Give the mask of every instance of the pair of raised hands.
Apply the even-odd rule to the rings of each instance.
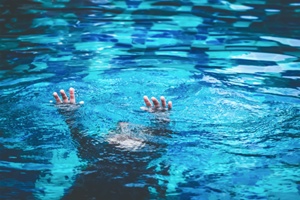
[[[153,105],[147,96],[144,96],[143,98],[146,106],[141,107],[141,109],[147,111],[151,112],[160,111],[171,110],[172,108],[172,103],[170,100],[167,104],[165,97],[162,96],[160,97],[161,103],[160,105],[159,101],[154,97],[150,97],[153,103]],[[53,95],[56,100],[56,103],[59,104],[68,104],[68,103],[72,104],[76,104],[75,95],[75,89],[70,87],[69,92],[70,99],[69,99],[64,90],[60,90],[60,93],[62,97],[62,101],[57,92],[54,92]],[[83,100],[78,103],[80,104],[84,104]]]

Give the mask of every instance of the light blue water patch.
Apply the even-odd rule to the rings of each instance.
[[[69,61],[74,57],[72,56],[58,56],[60,57],[53,58],[53,57],[48,60],[51,61],[55,61],[53,62],[58,61]]]
[[[45,18],[41,18],[39,19],[34,19],[32,27],[33,26],[34,28],[42,26],[49,26],[53,27],[58,26],[67,26],[69,24],[66,20],[60,19]]]
[[[79,51],[101,51],[105,48],[110,48],[113,46],[106,46],[108,45],[107,43],[99,42],[83,42],[81,43],[76,43],[75,45],[75,49]]]
[[[19,46],[20,45],[16,42],[11,41],[7,40],[5,40],[1,39],[0,49],[2,50],[9,49],[13,49]]]
[[[57,43],[59,43],[63,41],[65,39],[61,36],[55,36],[41,35],[37,35],[31,36],[33,35],[30,35],[26,36],[20,36],[19,39],[20,41],[27,42],[42,44]]]
[[[261,36],[262,39],[264,39],[276,41],[286,45],[299,47],[300,45],[300,40],[296,39],[288,38],[283,38],[268,36]]]
[[[244,15],[246,16],[241,16],[242,20],[243,19],[255,20],[259,18],[256,16],[250,16]]]
[[[82,164],[81,163],[75,151],[71,152],[68,152],[63,149],[52,149],[52,157],[50,160],[51,166],[50,170],[41,174],[35,183],[36,191],[34,195],[36,199],[61,199],[64,195],[65,190],[71,187],[74,182],[78,169],[75,168]]]
[[[276,54],[257,52],[245,52],[247,53],[239,52],[232,52],[227,56],[233,59],[239,59],[254,60],[267,61],[271,60],[275,62],[290,61],[296,60],[296,57],[287,55]],[[218,55],[214,53],[210,53],[210,56],[213,58],[217,58]],[[229,52],[220,52],[224,55],[228,53]]]
[[[1,82],[0,86],[12,86],[20,84],[24,84],[34,81],[41,80],[45,80],[47,78],[54,76],[53,74],[49,74],[37,75],[33,74],[32,76],[20,78],[18,79],[12,78],[14,77],[10,78],[9,78]],[[25,66],[25,69],[27,69],[27,66]]]

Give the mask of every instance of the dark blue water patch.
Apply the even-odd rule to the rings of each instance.
[[[118,74],[123,70],[120,68],[111,68],[106,70],[105,69],[104,73],[110,75],[108,74],[113,75]]]
[[[134,19],[135,23],[131,26],[133,26],[135,31],[132,35],[132,44],[140,44],[144,45],[147,39],[149,30],[150,30],[154,23],[151,21],[144,20],[142,21],[136,21],[136,19]]]
[[[0,194],[0,199],[18,199],[21,197],[25,199],[33,199],[33,193],[36,189],[35,188],[35,182],[38,178],[40,174],[40,169],[34,169],[34,163],[43,161],[37,161],[36,153],[35,151],[33,155],[32,152],[27,151],[27,152],[19,148],[7,148],[1,145],[0,149],[1,151],[0,157],[1,163],[0,169],[1,173]],[[5,145],[9,145],[8,141]],[[7,166],[4,164],[7,163]]]
[[[284,88],[298,88],[300,85],[300,81],[296,79],[284,78],[280,77],[282,78],[275,77],[269,76],[271,77],[265,77],[264,81],[264,85],[267,87],[271,87]]]
[[[143,1],[141,0],[127,0],[125,1],[128,8],[138,8],[139,6]]]
[[[293,56],[295,52],[297,52],[299,48],[297,47],[296,47],[289,45],[280,45],[280,47],[273,46],[267,47],[263,47],[257,48],[260,50],[258,51],[265,52],[276,53],[278,54],[289,55]],[[293,58],[293,59],[295,62],[299,61],[299,58],[296,53],[297,58]],[[272,61],[272,58],[271,59]]]
[[[298,153],[299,149],[298,149],[294,148],[296,149],[291,150],[288,152],[282,155],[280,155],[281,159],[281,161],[284,165],[284,167],[300,167],[300,155]],[[300,136],[298,137],[291,137],[295,139],[300,137]]]
[[[150,195],[148,189],[144,183],[137,183],[131,184],[131,180],[121,180],[123,179],[107,181],[104,178],[106,175],[101,176],[100,173],[96,174],[91,172],[90,174],[86,174],[84,178],[83,177],[79,177],[77,182],[70,190],[66,191],[66,195],[61,199],[71,199],[69,200],[78,199],[149,199]],[[108,175],[115,176],[115,174],[106,174]],[[130,188],[125,186],[130,185]],[[103,170],[102,168],[97,170]]]
[[[205,33],[206,34],[196,33],[198,34],[193,34],[193,35],[195,38],[195,40],[204,41],[207,39],[207,34]],[[205,31],[203,29],[199,28],[199,29],[203,30],[203,32],[208,32],[205,30]]]
[[[28,30],[30,26],[32,21],[38,15],[34,14],[31,14],[27,12],[29,10],[25,9],[26,5],[36,5],[36,6],[40,5],[39,3],[35,3],[31,1],[24,1],[23,4],[19,4],[18,1],[12,0],[4,0],[0,3],[5,6],[0,6],[0,10],[2,14],[1,17],[3,20],[0,24],[2,35],[4,32],[8,32],[13,29],[13,32],[20,32],[24,30]]]
[[[35,182],[38,178],[39,174],[39,171],[33,171],[21,170],[13,169],[15,170],[10,170],[10,172],[3,172],[1,168],[0,169],[1,173],[0,194],[0,198],[3,199],[34,199],[33,194],[36,191],[35,186]]]
[[[220,4],[221,4],[221,0],[207,0],[208,3],[217,5]]]
[[[69,44],[68,43],[61,45],[51,44],[50,43],[49,48],[56,50],[52,53],[64,52],[69,53],[77,53],[77,51],[74,46],[73,44]],[[50,54],[49,57],[47,58],[50,58]]]
[[[205,61],[204,59],[204,64],[199,64],[195,65],[195,67],[194,68],[202,72],[205,70],[203,69],[223,69],[224,67],[223,66],[213,65],[209,64],[211,65],[205,65]],[[201,62],[200,60],[199,62]]]
[[[145,55],[155,55],[155,52],[159,50],[159,47],[142,47],[140,48],[133,48],[128,50],[128,52],[133,53],[131,54],[137,53],[141,53]]]
[[[272,174],[272,170],[271,170],[267,168],[254,168],[256,169],[250,168],[252,169],[240,169],[235,172],[232,174],[232,178],[233,184],[241,184],[250,186],[254,186],[257,182],[263,179],[263,178]]]
[[[189,177],[185,183],[180,183],[178,189],[179,187],[180,195],[180,199],[187,199],[185,200],[192,199],[210,199],[213,197],[219,199],[231,199],[235,196],[234,195],[233,193],[228,193],[225,188],[230,187],[231,187],[232,184],[228,182],[224,185],[220,183],[216,183],[217,181],[222,179],[225,180],[227,179],[226,174],[218,173],[214,174],[211,174],[207,175],[203,174],[195,176],[189,176]]]
[[[110,42],[115,43],[119,41],[116,39],[112,36],[111,36],[104,34],[95,34],[89,33],[91,34],[85,34],[81,36],[82,43],[83,42],[97,41],[106,42]]]
[[[1,58],[4,62],[3,64],[2,62],[1,69],[4,70],[10,70],[14,68],[19,65],[21,65],[25,63],[31,63],[34,59],[35,55],[32,53],[28,52],[28,53],[13,51],[1,51]]]
[[[193,6],[191,12],[192,14],[200,17],[204,19],[206,19],[212,22],[214,18],[215,19],[217,18],[212,17],[212,13],[216,12],[217,9],[217,13],[221,12],[221,13],[226,11],[219,9],[214,8],[210,6],[203,5],[201,6]],[[230,12],[228,11],[227,11],[228,14]],[[214,12],[211,11],[214,10]]]
[[[295,81],[300,82],[300,80],[297,80],[297,77],[300,77],[300,71],[298,70],[289,70],[281,72],[282,76],[295,77]]]
[[[45,10],[52,11],[56,11],[52,13],[54,14],[57,13],[70,13],[75,14],[78,18],[79,19],[87,20],[88,14],[93,13],[97,13],[99,18],[101,16],[104,14],[120,14],[124,12],[124,8],[117,7],[113,6],[112,7],[106,6],[101,6],[97,7],[95,6],[91,7],[85,6],[78,6],[71,4],[67,5],[69,6],[63,7],[50,7]],[[99,19],[99,21],[105,20],[103,21],[108,21],[108,19],[104,18],[103,19]]]
[[[173,7],[177,8],[183,5],[186,5],[186,2],[178,1],[158,1],[160,2],[155,2],[151,4],[154,6],[162,6]]]
[[[135,60],[140,56],[136,55],[120,55],[116,57],[115,57],[111,60],[111,64],[112,64],[119,67],[124,68],[134,65],[136,65],[136,61]]]
[[[151,19],[145,18],[146,19],[141,19],[136,17],[136,18],[132,16],[133,18],[134,24],[132,24],[133,28],[134,28],[135,32],[147,34],[152,26],[154,25],[156,21],[155,20],[150,18]]]
[[[210,62],[208,54],[207,55],[206,50],[209,48],[203,47],[190,47],[190,50],[188,52],[188,58],[194,62],[196,66],[195,67],[196,69],[200,69],[202,67],[200,66],[206,67],[210,67],[209,61]]]
[[[55,5],[59,4],[63,4],[67,6],[68,7],[104,7],[106,5],[111,5],[111,2],[109,1],[104,0],[96,1],[91,0],[91,1],[72,0],[66,1],[53,0],[53,4]]]
[[[195,55],[193,56],[201,55],[199,56],[207,55],[206,53],[209,49],[210,48],[205,46],[201,47],[196,47],[193,46],[189,48],[191,49],[189,53],[191,54],[189,55]]]
[[[163,17],[170,16],[174,16],[179,13],[175,10],[170,11],[159,9],[153,9],[149,10],[141,9],[139,10],[133,11],[132,14],[135,15],[156,16],[165,16]]]
[[[143,45],[145,44],[147,39],[146,40],[145,34],[141,34],[135,33],[137,34],[132,34],[132,38],[133,36],[132,40],[132,44],[139,44]]]
[[[277,14],[271,15],[266,17],[266,19],[262,22],[253,22],[250,27],[250,30],[257,32],[265,33],[272,32],[272,33],[282,37],[298,37],[297,35],[298,31],[297,30],[300,25],[298,20],[295,20],[300,17],[300,13],[284,13],[280,12]],[[272,22],[276,21],[276,23]]]
[[[208,37],[207,33],[208,35],[208,28],[209,28],[206,24],[202,23],[196,26],[197,32],[193,34],[197,35],[201,35],[202,37],[202,35],[207,38]],[[203,37],[198,38],[200,39]]]
[[[114,44],[114,48],[115,47],[119,49],[134,49],[132,48],[133,46],[133,45],[126,43],[118,43],[118,42]]]
[[[166,89],[165,93],[168,95],[177,94],[179,94],[173,99],[175,100],[179,100],[183,98],[185,98],[191,94],[187,91],[191,91],[192,89],[190,84],[182,83],[183,84],[179,84],[176,88],[170,88]],[[200,88],[197,87],[198,91]]]
[[[233,61],[233,65],[235,66],[240,65],[255,66],[277,66],[277,63],[274,61],[269,60],[271,61],[252,60],[240,59],[232,59]]]
[[[62,61],[48,61],[47,64],[48,67],[46,71],[52,73],[56,74],[57,75],[50,78],[53,83],[61,82],[62,77],[69,76],[67,77],[72,77],[76,79],[81,80],[88,74],[87,72],[83,73],[87,68],[87,66],[83,64],[79,65],[73,66],[68,63],[68,66],[66,66],[66,62]],[[76,73],[76,77],[75,75]]]
[[[149,192],[148,187],[153,186],[159,191],[165,189],[157,184],[157,180],[153,178],[155,173],[153,168],[147,168],[148,164],[152,159],[160,157],[164,153],[160,151],[146,152],[132,152],[120,149],[111,144],[105,143],[97,143],[97,145],[93,144],[94,139],[79,132],[76,127],[71,129],[73,140],[77,141],[79,157],[92,161],[89,166],[86,167],[81,174],[77,176],[76,181],[70,189],[66,193],[64,199],[72,199],[80,197],[80,199],[90,199],[94,198],[99,199],[149,199]],[[164,145],[159,145],[156,149],[165,149]],[[162,170],[159,172],[163,174],[167,173]]]
[[[196,80],[200,81],[201,80],[204,78],[204,74],[202,73],[194,73],[194,74],[190,76],[190,78]]]
[[[93,51],[76,51],[76,50],[72,52],[72,59],[73,61],[77,61],[81,63],[83,62],[81,61],[87,61],[95,58],[96,56],[97,58],[97,53],[96,53]],[[80,64],[83,65],[85,64]]]
[[[177,38],[183,35],[181,31],[169,31],[167,32],[163,32],[156,34],[150,36],[153,38],[158,38],[162,39],[165,38]]]
[[[224,40],[225,39],[217,39],[215,40],[210,40],[206,42],[208,45],[223,45],[224,43],[223,44]]]

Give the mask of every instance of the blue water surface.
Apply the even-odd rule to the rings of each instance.
[[[289,0],[284,1],[266,0],[249,1],[243,0],[170,0],[166,1],[144,0],[88,0],[84,1],[74,0],[0,0],[0,98],[0,199],[198,199],[300,199],[300,36],[300,2]],[[164,112],[147,112],[141,110],[144,95],[159,97],[163,95],[173,103],[173,110]],[[56,105],[52,93],[63,89],[67,91],[71,87],[75,88],[77,102],[84,101],[84,105],[60,107]]]

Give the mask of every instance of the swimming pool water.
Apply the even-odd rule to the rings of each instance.
[[[0,199],[300,199],[300,75],[299,71],[300,23],[300,2],[263,0],[252,1],[188,0],[175,1],[131,0],[120,1],[108,0],[28,0],[24,1],[2,0],[0,4],[1,15],[0,20],[0,98]],[[65,115],[53,102],[52,92],[75,87],[77,102],[83,100],[85,104],[73,112],[69,111]],[[150,113],[141,111],[144,95],[158,97],[162,95],[173,102],[174,107],[170,112]],[[158,121],[160,115],[171,120],[169,124]]]

